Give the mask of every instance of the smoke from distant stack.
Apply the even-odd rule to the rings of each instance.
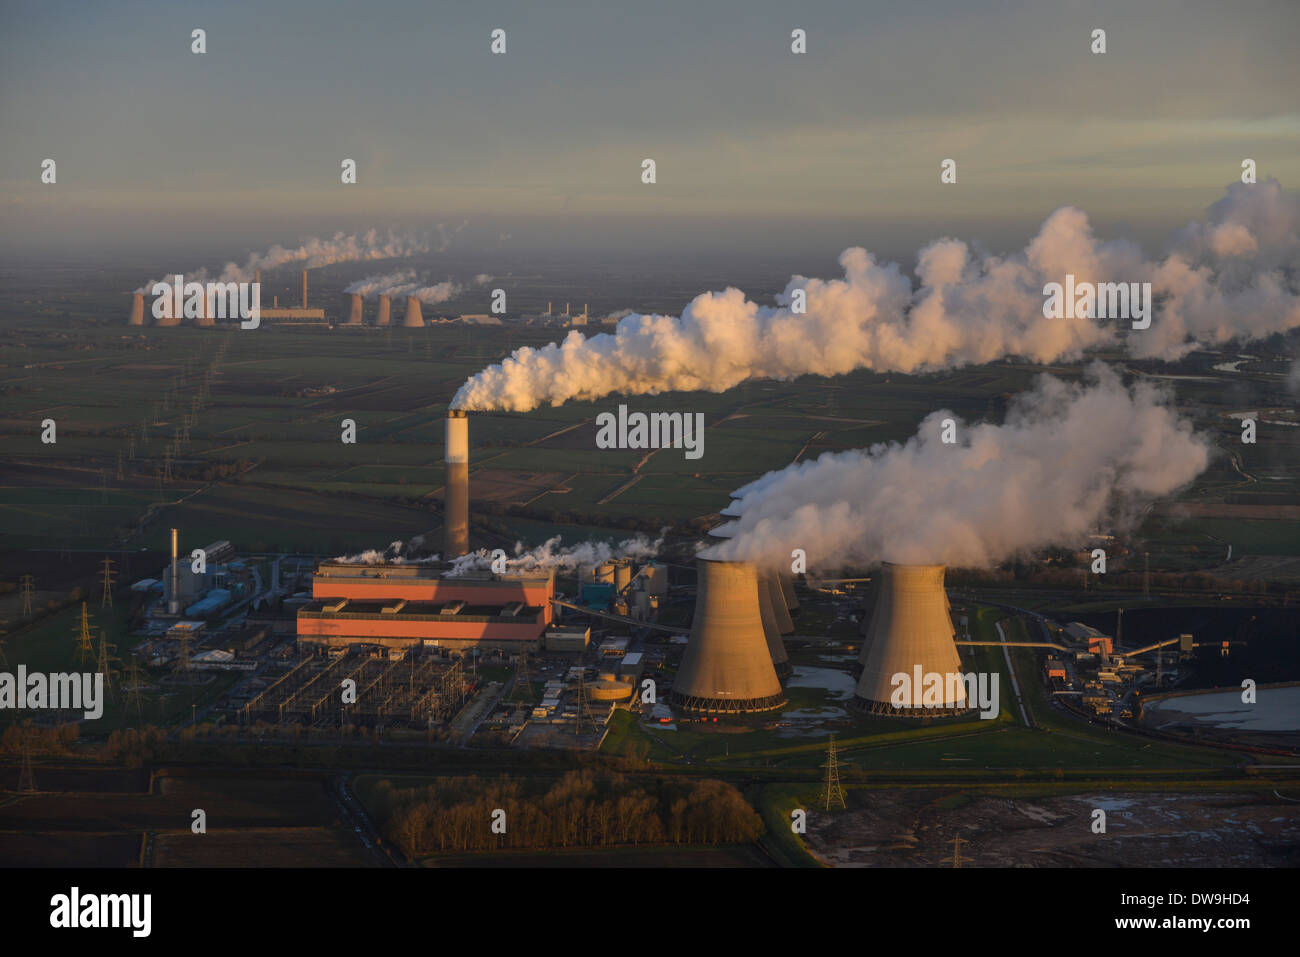
[[[792,278],[773,308],[759,305],[734,288],[697,296],[679,316],[630,314],[620,320],[614,332],[586,337],[574,331],[561,343],[520,349],[469,379],[452,402],[461,409],[521,411],[616,393],[627,395],[700,390],[722,392],[754,376],[786,380],[805,374],[838,375],[861,369],[910,373],[932,372],[1019,356],[1041,363],[1080,358],[1089,348],[1120,346],[1136,356],[1174,360],[1201,344],[1221,345],[1235,338],[1256,339],[1300,327],[1300,202],[1272,179],[1255,184],[1234,183],[1206,217],[1173,235],[1166,258],[1148,261],[1133,242],[1095,240],[1086,213],[1068,206],[1054,211],[1023,250],[1007,256],[980,255],[958,239],[936,240],[918,253],[916,288],[899,264],[879,262],[863,248],[850,248],[841,255],[843,279]],[[1045,319],[1044,285],[1064,282],[1067,273],[1081,283],[1150,282],[1157,309],[1149,329],[1135,332],[1124,319]],[[795,292],[806,298],[806,309],[794,311]]]

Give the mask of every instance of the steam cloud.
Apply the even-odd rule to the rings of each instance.
[[[363,233],[347,235],[340,231],[330,239],[311,238],[296,248],[290,249],[277,244],[262,254],[250,254],[244,266],[229,261],[218,276],[210,277],[206,268],[184,274],[187,281],[251,282],[258,270],[270,270],[289,263],[302,262],[306,268],[316,268],[342,262],[363,261],[404,258],[430,251],[431,239],[408,234],[400,235],[390,232],[383,236],[374,228]],[[445,248],[449,241],[439,225],[439,249]],[[155,281],[149,281],[134,292],[149,294]],[[169,282],[170,278],[158,281]]]
[[[393,542],[385,549],[370,549],[351,555],[334,557],[333,561],[345,564],[358,564],[371,565],[385,563],[391,564],[424,563],[438,561],[438,555],[415,557],[415,553],[423,545],[423,536],[416,536],[407,543],[397,540]]]
[[[613,332],[586,337],[578,331],[540,349],[525,347],[469,379],[452,400],[454,409],[522,411],[610,394],[652,394],[673,390],[724,391],[751,377],[787,379],[805,374],[836,375],[859,369],[912,373],[936,371],[1019,356],[1041,363],[1081,357],[1088,348],[1119,344],[1137,357],[1173,360],[1200,346],[1258,338],[1300,327],[1300,201],[1272,179],[1256,184],[1235,183],[1207,211],[1206,222],[1194,222],[1173,235],[1166,258],[1148,261],[1134,242],[1096,240],[1085,213],[1069,206],[1053,212],[1024,250],[1005,257],[976,253],[964,242],[946,237],[929,244],[918,253],[917,288],[896,263],[880,264],[864,248],[850,248],[840,256],[844,279],[792,278],[774,308],[757,305],[736,288],[696,296],[680,317],[632,314],[621,319]],[[1128,320],[1048,319],[1043,316],[1045,282],[1063,282],[1068,273],[1080,282],[1151,282],[1155,313],[1149,330],[1130,330]],[[806,293],[806,312],[792,310],[796,290]]]
[[[395,298],[411,296],[426,304],[437,304],[454,298],[464,291],[464,286],[449,280],[431,285],[424,285],[416,279],[416,270],[406,269],[382,275],[367,277],[351,284],[344,289],[345,293],[362,295],[365,299],[384,295]],[[492,280],[492,276],[488,274],[477,274],[474,279],[475,285],[481,285]]]
[[[942,419],[957,417],[943,410],[927,417],[911,440],[821,456],[768,474],[741,488],[730,510],[740,517],[725,528],[730,538],[701,552],[708,557],[757,561],[766,565],[789,562],[792,548],[805,548],[810,565],[825,568],[871,565],[880,561],[985,568],[1027,551],[1083,545],[1104,521],[1109,530],[1133,520],[1143,504],[1189,484],[1209,464],[1209,445],[1166,405],[1167,395],[1144,381],[1126,389],[1117,374],[1099,362],[1088,368],[1085,383],[1076,385],[1043,374],[1032,389],[1013,398],[1005,424],[958,425],[956,445],[941,442]]]
[[[652,539],[644,535],[638,535],[614,545],[606,542],[589,541],[566,547],[560,546],[561,536],[555,536],[530,551],[522,543],[516,542],[513,557],[507,557],[507,568],[516,571],[535,571],[551,569],[570,571],[585,565],[595,565],[614,558],[623,557],[641,559],[653,557],[662,548],[663,538]],[[484,549],[454,559],[449,575],[454,576],[490,568],[492,560],[491,551]]]

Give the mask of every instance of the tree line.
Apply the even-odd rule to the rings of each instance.
[[[387,779],[378,783],[372,803],[385,835],[411,857],[443,852],[662,844],[713,844],[754,842],[765,830],[762,820],[734,786],[719,780],[634,779],[622,774],[586,769],[571,771],[542,791],[513,778],[449,777],[419,788],[396,788]]]

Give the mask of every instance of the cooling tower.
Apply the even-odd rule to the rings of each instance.
[[[779,635],[788,635],[794,633],[794,623],[787,607],[785,597],[780,585],[778,573],[774,571],[764,577],[762,585],[767,590]]]
[[[423,323],[420,302],[416,297],[407,297],[406,304],[406,311],[403,326],[407,328],[423,328]]]
[[[758,569],[751,563],[697,558],[697,597],[690,639],[672,687],[671,702],[685,711],[720,714],[738,714],[769,711],[781,707],[785,702],[764,633],[760,610]]]
[[[760,572],[758,586],[760,616],[768,649],[778,678],[785,678],[793,672],[780,632],[772,601],[773,590],[771,576]]]
[[[378,326],[388,326],[390,323],[390,297],[386,295],[380,295],[379,301],[378,311],[375,324]]]
[[[793,585],[793,577],[787,572],[781,569],[778,574],[778,580],[789,614],[793,617],[798,617],[800,606]]]
[[[349,317],[347,321],[347,325],[359,326],[363,324],[362,297],[358,294],[350,294],[350,304]]]
[[[133,296],[132,306],[129,319],[129,325],[134,326],[142,326],[145,324],[144,319],[144,297],[142,293],[135,293]]]
[[[960,681],[949,681],[947,676],[963,673],[944,587],[944,565],[902,565],[885,563],[881,570],[874,611],[864,644],[865,663],[853,702],[855,707],[877,714],[902,714],[918,717],[962,711],[967,709],[965,685]],[[918,668],[922,676],[943,675],[941,700],[937,706],[922,708],[924,688],[914,679]],[[907,674],[910,686],[901,708],[890,703],[895,693],[894,675]]]
[[[206,294],[200,298],[197,314],[195,318],[195,325],[199,327],[212,327],[216,325],[213,315],[213,308]]]
[[[449,560],[464,555],[469,551],[468,534],[468,423],[466,413],[460,410],[449,410],[446,421],[445,440],[445,463],[446,467],[445,510],[446,552],[442,558]]]

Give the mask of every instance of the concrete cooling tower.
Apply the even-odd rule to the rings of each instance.
[[[758,570],[752,563],[697,558],[697,597],[690,638],[674,683],[670,700],[676,706],[688,712],[711,714],[740,714],[770,711],[782,707],[785,701],[764,633],[760,610]]]
[[[129,318],[128,324],[132,326],[141,326],[145,325],[144,318],[144,297],[142,293],[135,293],[133,296],[132,306]]]
[[[444,559],[448,560],[467,554],[469,550],[468,531],[468,422],[466,412],[459,410],[449,410],[446,421],[445,440],[445,459],[446,473],[445,496],[445,525],[446,539]]]
[[[358,294],[350,294],[350,302],[349,317],[346,325],[359,326],[363,324],[363,318],[362,297]]]
[[[378,326],[386,326],[390,325],[390,318],[391,304],[390,297],[386,295],[380,295],[379,300],[378,311],[375,323]]]
[[[765,637],[771,658],[779,679],[784,679],[793,672],[777,621],[773,603],[773,576],[760,572],[758,586],[760,618],[762,622]],[[777,595],[780,589],[775,589]]]
[[[414,297],[407,297],[405,317],[402,325],[407,328],[423,328],[423,322],[420,301]]]
[[[776,626],[779,634],[784,635],[794,634],[794,627],[792,617],[787,605],[785,595],[779,580],[779,573],[774,572],[764,576],[765,584],[773,611]]]
[[[963,672],[944,586],[944,565],[902,565],[885,563],[881,570],[873,615],[863,646],[863,669],[853,701],[854,707],[876,714],[899,714],[918,717],[957,713],[968,708],[964,683],[946,679]],[[923,687],[914,678],[918,665],[922,676],[934,674],[944,676],[941,704],[923,708]],[[900,708],[890,702],[895,693],[894,675],[907,674],[910,683],[909,694]]]
[[[787,572],[781,569],[778,574],[779,582],[786,606],[791,617],[798,617],[800,606],[793,585],[793,577]]]

